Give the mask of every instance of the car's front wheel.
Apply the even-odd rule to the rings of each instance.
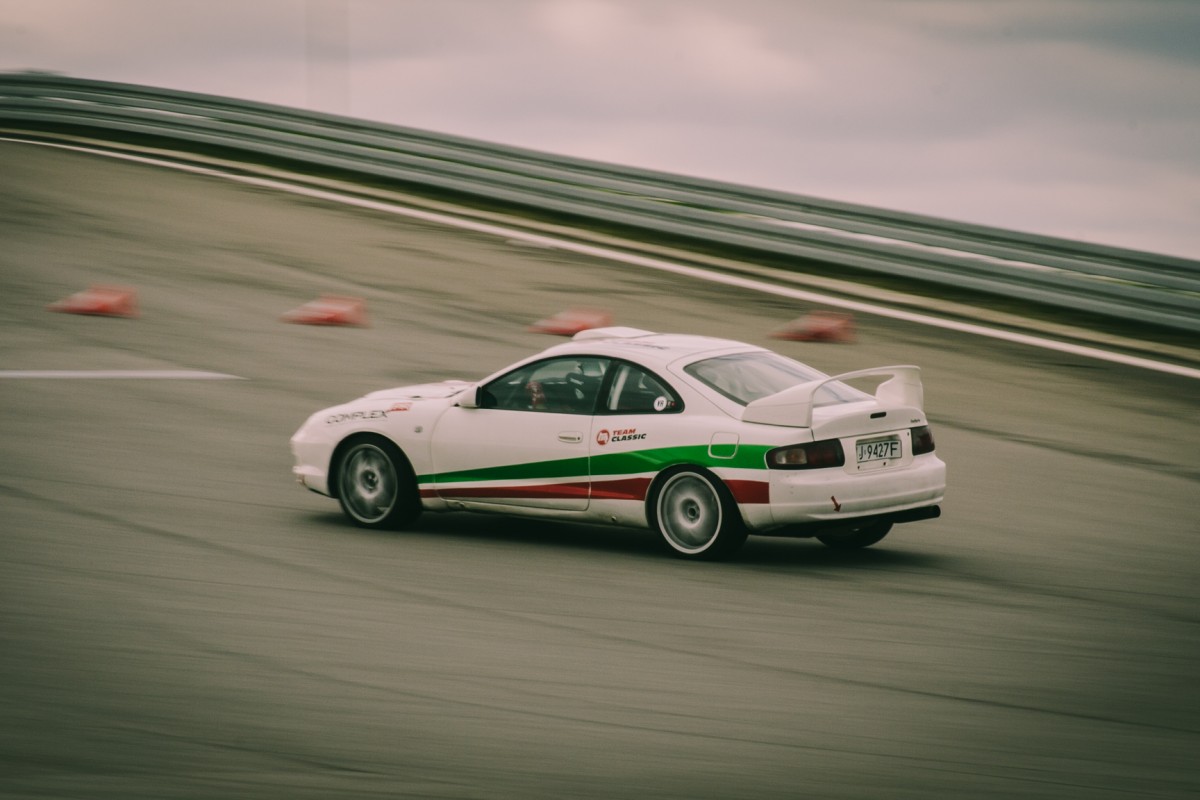
[[[884,538],[891,530],[893,522],[875,520],[860,525],[819,534],[816,538],[830,548],[841,550],[851,550],[864,548],[875,544]]]
[[[731,493],[718,478],[705,470],[684,467],[664,473],[657,481],[649,499],[649,509],[653,528],[659,533],[666,546],[676,555],[687,558],[713,560],[729,557],[746,541],[747,532]]]
[[[415,478],[407,460],[399,449],[389,441],[380,437],[367,437],[350,441],[341,449],[337,462],[337,480],[338,498],[344,512],[356,525],[366,528],[399,528],[413,521],[421,511]]]

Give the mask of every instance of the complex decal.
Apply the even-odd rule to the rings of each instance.
[[[410,411],[413,403],[405,401],[396,401],[387,409],[349,412],[330,415],[325,420],[327,425],[341,424],[349,422],[374,419],[386,419],[390,413]]]
[[[372,410],[368,411],[359,411],[329,415],[326,419],[326,424],[330,425],[362,420],[387,418],[389,411],[379,410]],[[407,410],[393,408],[392,410]]]

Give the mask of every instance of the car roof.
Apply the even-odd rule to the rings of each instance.
[[[733,340],[698,335],[657,333],[634,328],[612,327],[586,330],[576,334],[571,341],[549,348],[542,355],[549,356],[580,354],[625,358],[651,366],[665,366],[681,359],[735,352],[758,351],[764,348]]]

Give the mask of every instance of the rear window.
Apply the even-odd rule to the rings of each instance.
[[[775,394],[798,384],[829,377],[823,373],[809,366],[769,351],[758,351],[715,357],[695,362],[685,367],[685,372],[724,396],[742,405]],[[822,387],[814,397],[814,405],[821,406],[869,400],[872,396],[840,382],[832,382]]]

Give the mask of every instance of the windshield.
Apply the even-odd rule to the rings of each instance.
[[[716,357],[695,362],[685,367],[684,371],[726,397],[743,406],[798,384],[829,377],[814,368],[769,351],[757,351]],[[869,400],[871,396],[839,381],[822,386],[814,396],[814,405],[820,406]]]

